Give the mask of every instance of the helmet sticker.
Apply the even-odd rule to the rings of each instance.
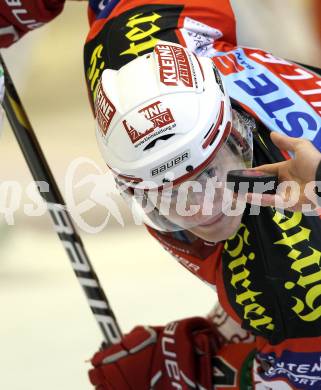
[[[154,50],[157,56],[158,62],[159,63],[160,81],[164,84],[168,86],[177,86],[182,83],[187,87],[193,87],[193,82],[191,66],[186,52],[183,47],[180,47],[172,45],[164,45],[160,44],[156,45]]]
[[[107,97],[103,90],[102,85],[100,80],[97,90],[97,93],[95,101],[95,109],[96,117],[98,124],[100,130],[105,137],[108,130],[110,124],[116,112],[115,106],[112,103]]]
[[[137,114],[142,116],[138,117],[137,124],[133,123],[134,117],[131,118],[131,124],[127,120],[123,120],[123,124],[125,129],[131,140],[134,144],[158,128],[163,129],[162,133],[173,128],[173,125],[175,121],[171,112],[172,111],[168,108],[163,109],[162,102],[158,100],[139,110]],[[143,130],[141,124],[145,122],[149,123],[151,127],[145,127]],[[155,135],[158,135],[158,131]],[[149,140],[152,137],[148,137]]]
[[[161,128],[169,124],[174,122],[174,119],[171,112],[169,108],[163,109],[161,100],[151,104],[139,110],[140,113],[144,113],[145,118],[153,122],[153,128]]]
[[[142,138],[146,136],[146,135],[150,133],[155,129],[151,128],[144,130],[141,132],[134,127],[134,125],[130,124],[127,120],[123,120],[123,124],[126,131],[133,144],[134,144]]]

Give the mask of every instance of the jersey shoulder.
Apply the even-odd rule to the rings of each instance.
[[[227,48],[218,43],[216,47],[217,51],[213,60],[221,74],[229,96],[240,104],[244,109],[261,122],[269,129],[292,137],[309,139],[321,152],[321,97],[320,93],[321,81],[321,76],[317,73],[318,69],[305,67],[301,65],[275,56],[270,53],[260,49],[240,47]]]

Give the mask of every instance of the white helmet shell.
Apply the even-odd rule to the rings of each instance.
[[[193,175],[203,168],[215,155],[219,148],[229,135],[232,121],[230,102],[214,64],[209,58],[197,57],[180,45],[170,42],[160,41],[155,47],[153,52],[140,57],[130,62],[117,71],[108,69],[103,72],[97,91],[95,102],[97,122],[96,132],[99,146],[105,161],[115,174],[133,188],[149,189],[162,188],[167,181],[176,183]]]

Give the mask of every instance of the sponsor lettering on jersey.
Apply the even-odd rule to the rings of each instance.
[[[106,18],[105,22],[97,34],[89,37],[85,45],[84,52],[85,69],[88,88],[93,102],[95,99],[99,78],[105,68],[117,70],[124,65],[136,57],[151,51],[160,39],[172,42],[178,42],[175,30],[183,5],[159,4],[146,4],[142,6],[132,8],[122,13],[115,18],[104,14],[105,10],[112,8],[117,2],[113,0],[112,4],[107,3],[103,11],[98,8],[96,3],[92,1],[91,7],[99,14],[99,18]]]
[[[230,53],[230,54],[219,56],[221,57],[214,57],[214,59],[213,60],[216,66],[222,74],[226,76],[230,74],[239,72],[245,69],[241,64],[239,64],[234,54]]]
[[[284,246],[289,249],[287,257],[290,261],[291,270],[297,275],[295,279],[291,278],[292,274],[288,273],[288,280],[284,284],[285,289],[291,291],[291,295],[294,300],[294,304],[291,309],[301,320],[309,323],[318,320],[321,316],[321,269],[320,265],[321,259],[321,252],[311,246],[310,238],[311,230],[300,225],[302,218],[302,213],[296,212],[290,218],[278,212],[276,212],[273,218],[273,222],[282,230],[282,238],[274,243],[274,245]],[[302,242],[307,244],[302,249]]]
[[[152,49],[156,44],[158,40],[154,35],[156,33],[160,31],[160,27],[155,23],[161,17],[160,13],[152,12],[149,14],[143,14],[139,13],[131,16],[125,26],[131,29],[124,35],[129,41],[129,48],[120,53],[120,56],[126,55],[130,55],[139,56],[143,52],[147,50]]]
[[[260,297],[263,293],[262,291],[255,291],[252,286],[251,266],[249,263],[254,262],[256,256],[249,241],[249,231],[245,225],[242,222],[237,233],[226,241],[224,247],[224,252],[228,254],[228,268],[231,273],[230,284],[236,292],[235,295],[235,302],[242,307],[243,317],[249,324],[250,328],[254,329],[258,331],[269,332],[273,331],[275,327],[273,318],[267,315],[265,307],[259,303]]]
[[[110,100],[107,97],[104,92],[100,81],[98,85],[98,86],[95,103],[95,108],[96,116],[100,131],[101,131],[104,136],[105,136],[108,130],[110,124],[116,112],[116,110],[114,106]]]
[[[308,70],[298,66],[295,64],[273,56],[269,53],[263,52],[248,53],[252,59],[268,68],[271,72],[277,75],[284,80],[287,85],[294,90],[308,102],[313,109],[319,114],[321,114],[321,81],[319,76]]]
[[[255,50],[239,48],[228,53],[220,53],[213,59],[221,73],[230,96],[246,106],[259,117],[269,129],[294,137],[303,137],[312,141],[317,148],[321,151],[321,118],[318,109],[321,105],[320,97],[321,91],[321,78],[313,74],[313,79],[309,79],[308,73],[296,65],[274,57],[270,54]],[[281,67],[272,72],[272,64]]]
[[[182,83],[187,87],[193,87],[193,82],[191,68],[187,54],[183,48],[170,45],[157,45],[155,48],[155,52],[157,56],[158,60],[160,76],[160,81],[164,84],[168,86],[176,86]]]
[[[90,61],[90,65],[87,71],[87,77],[89,88],[93,96],[94,101],[96,98],[97,90],[100,78],[101,75],[105,67],[105,62],[103,58],[103,46],[104,45],[100,44],[99,45],[95,47],[91,55]]]
[[[283,388],[281,385],[282,378],[295,386],[295,388],[301,389],[314,388],[320,388],[321,384],[321,357],[319,352],[311,352],[307,353],[301,352],[294,352],[286,350],[278,358],[274,353],[268,354],[264,354],[260,353],[255,360],[254,370],[257,371],[261,364],[268,368],[264,370],[261,369],[259,379],[263,380],[266,385],[270,388],[275,389]],[[279,382],[275,381],[279,378]],[[273,384],[277,385],[274,388]]]
[[[250,232],[248,227],[242,222],[237,233],[226,241],[223,254],[225,281],[230,302],[233,308],[243,320],[244,324],[253,330],[261,332],[275,342],[283,341],[285,337],[312,336],[318,336],[321,319],[321,254],[317,237],[313,237],[313,230],[305,225],[305,218],[301,212],[284,214],[273,209],[270,219],[272,225],[269,229],[271,233],[271,237],[267,239],[271,246],[270,258],[264,258],[256,260],[256,243],[249,240]],[[290,317],[292,322],[291,329],[285,335],[278,313],[280,309],[284,318]],[[274,305],[270,300],[270,295],[269,287],[275,292],[276,296],[283,297]],[[267,275],[262,274],[262,265]]]
[[[111,28],[112,40],[116,42],[109,48],[113,53],[111,57],[113,64],[123,64],[136,57],[151,51],[160,39],[172,42],[178,42],[175,31],[180,13],[183,9],[182,5],[163,4],[147,4],[142,6],[133,8],[117,17],[117,21],[113,21]]]

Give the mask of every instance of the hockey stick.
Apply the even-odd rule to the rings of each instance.
[[[67,253],[76,276],[84,291],[91,309],[102,331],[107,346],[121,341],[121,332],[115,316],[110,306],[103,290],[86,253],[80,237],[77,233],[70,216],[64,204],[64,201],[39,144],[34,131],[26,114],[5,64],[3,58],[0,53],[0,61],[4,71],[5,83],[5,92],[3,106],[10,124],[31,172],[34,179],[37,182],[40,193],[47,203],[50,214],[54,224],[54,228],[58,235]],[[50,186],[48,192],[42,192],[40,186],[42,181],[46,183]]]

